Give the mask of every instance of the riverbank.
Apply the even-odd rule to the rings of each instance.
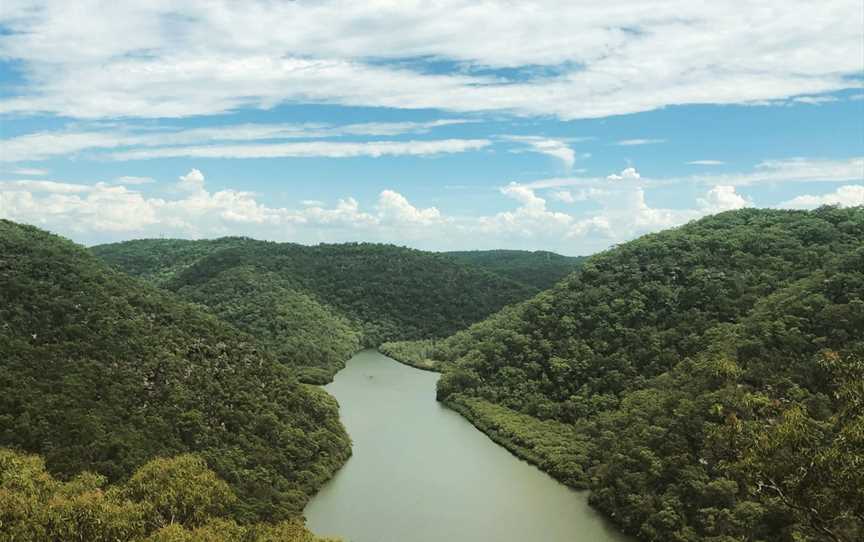
[[[539,468],[561,482],[575,489],[587,489],[588,481],[584,467],[588,462],[588,439],[573,426],[552,420],[542,420],[484,400],[455,393],[441,403],[457,412],[482,433],[517,457]],[[400,348],[401,343],[383,343],[377,351],[405,365],[426,371],[443,372],[445,364],[426,358],[411,357],[417,353],[417,348],[407,349]]]
[[[581,539],[602,542],[627,542],[631,541],[588,504],[588,492],[574,491],[489,438],[486,433],[496,433],[499,438],[507,437],[506,411],[496,413],[468,400],[462,406],[473,410],[461,414],[457,408],[433,400],[438,376],[429,371],[419,371],[371,349],[357,354],[326,388],[340,403],[343,422],[354,443],[354,455],[304,510],[310,528],[316,533],[341,535],[353,542],[419,542],[495,540],[499,542],[521,542],[528,539],[549,542],[570,542]],[[573,453],[567,449],[572,435],[561,435],[560,453]],[[490,421],[485,431],[478,431],[469,419]],[[542,449],[534,459],[542,461],[543,454],[552,454],[552,449]],[[538,432],[548,432],[551,428],[536,426]]]

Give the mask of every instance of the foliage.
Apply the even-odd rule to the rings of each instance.
[[[85,470],[98,473],[113,482],[125,479],[150,458],[196,451],[240,496],[231,508],[232,516],[243,521],[254,518],[286,518],[298,514],[308,499],[350,455],[350,442],[338,418],[338,405],[325,392],[298,383],[291,373],[257,345],[252,338],[190,304],[177,301],[173,296],[106,267],[85,249],[34,228],[0,220],[0,393],[0,444],[42,454],[51,472],[68,477]]]
[[[861,540],[864,523],[861,513],[864,458],[860,361],[864,352],[864,208],[827,208],[809,212],[743,210],[716,215],[676,229],[650,235],[587,259],[579,270],[555,287],[444,340],[384,345],[392,356],[444,370],[438,389],[439,399],[455,406],[488,433],[507,433],[499,441],[571,485],[592,487],[592,502],[628,531],[650,541],[733,541]],[[581,452],[557,456],[543,450],[559,448],[562,431],[536,431],[545,420],[568,425],[579,433],[571,447]]]
[[[585,257],[569,257],[546,251],[496,250],[478,250],[474,251],[456,251],[443,253],[458,261],[481,268],[538,290],[543,290],[551,287],[571,273],[584,261]]]
[[[297,520],[287,520],[280,523],[240,525],[227,516],[228,505],[236,499],[228,485],[207,468],[202,458],[192,455],[155,459],[141,466],[125,484],[107,485],[104,477],[85,472],[66,482],[57,480],[46,472],[43,460],[39,456],[22,454],[0,447],[0,540],[22,542],[179,542],[328,542],[314,536]]]
[[[99,258],[116,268],[156,286],[162,286],[180,272],[205,256],[222,249],[241,245],[250,240],[248,238],[236,237],[225,237],[219,239],[194,241],[178,239],[144,239],[94,246],[89,249]]]
[[[274,337],[258,333],[268,326],[270,311],[255,312],[248,303],[225,292],[243,291],[251,282],[260,281],[308,298],[293,318],[304,319],[303,310],[313,301],[321,305],[316,311],[349,321],[366,346],[375,346],[386,340],[443,337],[478,321],[508,304],[525,299],[537,292],[535,288],[457,260],[450,256],[394,246],[367,243],[323,244],[315,246],[227,238],[213,241],[146,240],[93,247],[93,251],[106,262],[127,273],[155,280],[161,285],[224,313],[224,306],[232,304],[231,323],[246,322],[250,326],[243,327],[271,345]],[[292,365],[301,365],[308,356],[285,347],[282,356],[296,358]],[[314,363],[312,367],[336,367],[345,360],[332,358],[325,363]],[[341,329],[333,342],[348,344],[351,340]],[[296,344],[307,342],[285,334],[285,340]],[[534,259],[538,270],[547,265],[543,259]],[[317,344],[330,339],[318,334]],[[530,263],[522,263],[527,275]],[[218,288],[206,284],[218,280]],[[224,274],[238,268],[243,270]]]
[[[183,298],[203,305],[215,315],[257,338],[273,352],[278,360],[295,370],[299,379],[304,382],[322,384],[329,382],[338,370],[344,367],[344,361],[360,349],[360,333],[354,330],[351,323],[331,308],[318,302],[310,296],[292,289],[275,273],[257,270],[250,266],[239,266],[228,269],[205,282],[180,288],[177,292]]]

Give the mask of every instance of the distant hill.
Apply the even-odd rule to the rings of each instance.
[[[168,289],[189,300],[204,305],[221,318],[250,333],[269,345],[287,365],[295,367],[305,382],[326,383],[360,345],[375,346],[386,340],[445,336],[482,319],[509,304],[532,297],[538,289],[454,257],[389,245],[357,243],[308,246],[233,238],[210,241],[143,240],[93,247],[92,251],[111,266]],[[531,266],[524,261],[519,265],[523,271]]]
[[[253,338],[191,304],[108,267],[84,248],[36,228],[0,219],[0,445],[42,454],[50,471],[65,478],[85,469],[105,475],[110,481],[122,480],[151,458],[196,451],[240,496],[230,511],[239,520],[297,516],[308,499],[350,455],[350,441],[339,420],[336,402],[322,390],[301,384]]]
[[[864,537],[864,320],[864,208],[825,208],[810,212],[745,209],[712,216],[672,230],[646,236],[587,259],[573,275],[528,301],[512,306],[446,339],[383,344],[381,351],[411,364],[445,371],[438,385],[438,398],[461,412],[491,437],[571,486],[592,488],[591,501],[629,532],[649,541],[686,540],[819,540],[852,541]]]
[[[443,253],[461,262],[482,268],[486,270],[539,290],[543,290],[549,288],[572,272],[584,261],[585,257],[569,257],[546,251],[496,250],[456,251]]]

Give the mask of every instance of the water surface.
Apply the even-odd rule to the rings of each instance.
[[[565,542],[619,542],[631,540],[616,531],[587,504],[587,493],[573,491],[500,447],[456,413],[435,402],[435,386],[439,375],[405,366],[371,349],[356,354],[326,389],[339,400],[342,420],[353,441],[353,457],[304,509],[308,525],[316,534],[340,536],[347,542]]]

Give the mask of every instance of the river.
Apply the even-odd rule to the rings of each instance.
[[[500,447],[456,413],[435,401],[435,386],[439,375],[405,366],[371,349],[357,353],[325,388],[340,401],[340,416],[353,441],[353,457],[304,509],[308,525],[316,534],[342,537],[347,542],[580,542],[620,542],[632,540],[614,530],[587,502],[587,492],[573,491]]]

